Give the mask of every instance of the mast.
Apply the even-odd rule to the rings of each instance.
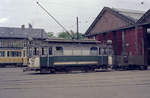
[[[77,40],[79,40],[79,27],[78,16],[77,19]]]

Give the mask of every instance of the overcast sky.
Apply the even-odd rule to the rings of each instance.
[[[76,18],[78,15],[79,19],[79,26],[80,32],[85,33],[85,32],[88,28],[92,22],[102,9],[104,6],[116,8],[129,9],[139,10],[146,11],[149,9],[150,9],[150,0],[38,0],[52,15],[69,30],[77,31],[76,30]],[[57,33],[63,31],[63,29],[55,23],[55,22],[52,18],[48,17],[46,13],[39,7],[37,6],[36,2],[37,0],[0,0],[0,26],[3,27],[18,27],[24,24],[28,27],[28,23],[31,23],[33,26],[33,28],[42,28],[46,30],[48,32],[53,32]],[[140,3],[143,2],[143,4]]]

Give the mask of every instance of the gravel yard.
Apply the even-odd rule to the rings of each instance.
[[[75,72],[67,74],[63,73],[53,74],[38,74],[34,72],[27,72],[23,73],[21,68],[1,68],[0,71],[0,98],[150,98],[150,70],[144,71],[120,71],[100,72],[93,72],[87,73]]]

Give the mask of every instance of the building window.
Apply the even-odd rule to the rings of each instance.
[[[5,55],[5,51],[0,51],[0,57],[4,57]]]
[[[13,42],[9,42],[9,47],[13,47]]]
[[[54,54],[52,52],[52,47],[49,47],[49,55],[50,55]]]
[[[25,40],[23,43],[24,48],[25,47],[27,47],[27,42]]]
[[[61,56],[63,55],[63,48],[61,47],[56,47],[56,55]]]
[[[98,55],[98,48],[96,47],[91,47],[90,52],[91,55]]]

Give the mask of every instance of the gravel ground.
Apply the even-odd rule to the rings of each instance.
[[[28,73],[30,72],[23,73],[21,68],[1,68],[0,71],[0,98],[150,98],[150,70],[144,71],[121,71],[101,72],[97,72],[87,73],[75,72],[67,74],[62,73],[54,74],[38,74],[33,72]]]

